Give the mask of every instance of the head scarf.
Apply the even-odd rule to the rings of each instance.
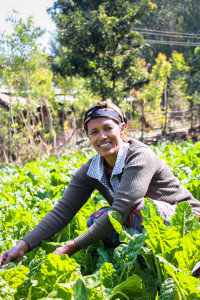
[[[87,122],[92,119],[101,117],[105,117],[110,118],[114,120],[120,124],[120,123],[124,123],[127,124],[127,119],[125,115],[122,111],[120,111],[122,110],[109,100],[105,101],[97,101],[97,103],[96,103],[86,111],[83,123],[84,128],[87,133]],[[129,142],[128,141],[127,137],[124,136],[123,140],[127,142]]]

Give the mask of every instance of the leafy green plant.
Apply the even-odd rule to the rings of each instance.
[[[128,229],[123,226],[121,216],[116,212],[109,212],[109,216],[114,228],[118,231],[121,243],[114,249],[106,249],[101,241],[78,252],[70,258],[66,255],[60,256],[52,254],[55,249],[73,239],[87,229],[86,222],[91,213],[106,205],[106,201],[96,190],[87,202],[69,225],[47,241],[43,241],[41,245],[25,255],[20,263],[14,262],[7,265],[5,269],[0,269],[0,299],[52,299],[107,300],[128,299],[169,300],[200,299],[200,281],[192,275],[192,270],[200,257],[200,227],[198,223],[198,217],[194,214],[190,205],[186,202],[180,203],[176,208],[176,213],[165,225],[159,212],[151,199],[145,199],[145,205],[142,211],[144,231],[140,233],[133,229]],[[53,157],[28,163],[24,166],[6,165],[0,167],[0,246],[1,252],[6,251],[35,226],[47,212],[51,210],[62,195],[72,175],[91,155],[86,153],[76,153],[71,157],[64,156],[57,158]],[[183,142],[182,144],[175,143],[168,145],[162,144],[153,150],[170,165],[172,170],[190,190],[194,195],[200,189],[198,180],[200,161],[199,151],[200,143]]]

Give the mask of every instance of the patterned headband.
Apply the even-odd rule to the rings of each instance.
[[[92,119],[100,117],[107,117],[113,119],[119,123],[123,123],[127,124],[127,120],[125,114],[114,104],[109,100],[105,101],[99,101],[96,103],[91,107],[88,110],[85,114],[84,120],[83,122],[84,128],[87,132],[87,122]]]

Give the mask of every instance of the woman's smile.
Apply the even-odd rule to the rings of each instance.
[[[99,146],[97,147],[105,149],[111,146],[112,144],[112,142],[106,142],[108,143],[103,143],[99,144]]]

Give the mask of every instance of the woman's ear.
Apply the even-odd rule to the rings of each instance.
[[[120,137],[123,138],[125,133],[126,124],[125,123],[121,123],[120,126]]]

